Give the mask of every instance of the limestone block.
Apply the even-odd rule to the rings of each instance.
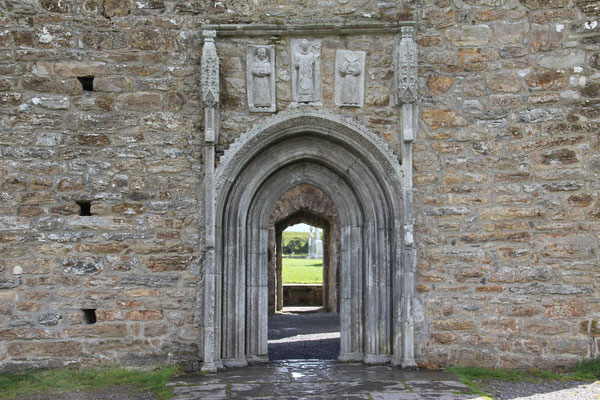
[[[472,26],[462,26],[464,27],[450,29],[446,31],[446,37],[454,47],[474,46],[482,46],[491,42],[492,36],[492,31],[490,27],[486,25],[474,25]]]
[[[365,64],[366,53],[362,51],[351,51],[338,49],[336,52],[335,75],[335,102],[337,106],[363,107],[364,103]]]
[[[491,24],[495,34],[496,39],[499,43],[506,44],[521,44],[529,31],[529,25],[526,21],[512,22],[503,21],[501,22],[495,22]]]
[[[532,24],[530,35],[530,44],[532,48],[538,51],[545,51],[552,50],[560,46],[565,34],[564,25],[552,23],[550,24]]]
[[[585,56],[586,54],[584,50],[570,49],[566,49],[562,50],[557,50],[549,54],[540,57],[537,62],[541,67],[549,69],[566,69],[583,65],[585,61]]]
[[[54,72],[58,75],[65,77],[73,77],[92,76],[96,76],[104,74],[106,70],[106,62],[78,62],[74,61],[72,62],[60,62],[55,64],[54,68]]]
[[[57,325],[62,318],[62,315],[58,313],[45,313],[38,318],[38,323],[41,325],[48,326],[52,326]]]

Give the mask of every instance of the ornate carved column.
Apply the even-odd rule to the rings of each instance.
[[[201,90],[205,116],[204,121],[204,141],[203,152],[204,174],[204,198],[206,237],[205,244],[203,304],[198,306],[203,307],[204,323],[203,364],[202,369],[208,371],[216,371],[219,358],[218,350],[215,346],[215,338],[220,336],[220,328],[215,319],[216,284],[219,277],[216,273],[215,260],[216,223],[215,214],[215,146],[218,141],[219,125],[218,107],[219,103],[219,60],[214,42],[216,31],[203,31],[204,41],[201,62]]]
[[[401,286],[402,290],[400,315],[402,328],[402,343],[395,343],[402,350],[402,354],[394,354],[394,364],[401,364],[403,368],[416,366],[414,355],[414,298],[415,294],[414,279],[416,268],[416,250],[414,245],[413,180],[412,172],[413,166],[413,143],[417,139],[418,121],[418,53],[417,46],[414,40],[414,26],[402,26],[401,30],[396,55],[395,88],[395,104],[401,107],[402,162],[404,206],[404,262],[407,267],[405,271],[411,276],[403,276]]]

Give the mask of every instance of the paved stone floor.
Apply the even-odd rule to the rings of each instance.
[[[473,395],[466,386],[458,382],[456,377],[445,372],[431,371],[406,371],[388,366],[367,366],[360,364],[337,363],[331,360],[285,360],[239,369],[233,369],[215,374],[188,376],[175,380],[169,384],[174,386],[175,400],[208,399],[357,399],[390,400],[394,399],[409,400],[451,400],[482,399],[477,395]]]

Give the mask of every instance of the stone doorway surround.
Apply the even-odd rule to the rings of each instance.
[[[200,281],[198,322],[203,331],[202,356],[204,370],[213,371],[221,367],[241,367],[253,362],[268,362],[267,340],[269,219],[274,203],[287,191],[301,184],[312,185],[325,193],[334,203],[339,215],[340,236],[339,265],[340,361],[361,361],[367,364],[390,363],[407,367],[415,366],[414,350],[415,256],[412,234],[412,142],[416,136],[416,48],[412,39],[412,28],[402,28],[396,59],[396,104],[401,107],[402,165],[383,139],[350,118],[310,106],[286,110],[264,120],[239,137],[223,155],[215,169],[215,148],[219,132],[219,90],[218,59],[214,42],[216,31],[206,31],[202,59],[202,97],[205,115],[204,166],[205,237],[203,274]],[[403,69],[399,69],[407,59],[413,61]]]
[[[411,310],[415,272],[403,261],[403,209],[402,176],[399,163],[382,139],[366,129],[342,117],[314,109],[281,112],[243,135],[224,155],[215,173],[216,214],[214,264],[212,272],[205,268],[204,349],[204,362],[227,366],[243,366],[250,362],[267,360],[267,337],[269,216],[274,203],[286,191],[300,184],[310,184],[322,190],[335,203],[340,219],[340,324],[341,338],[340,361],[361,361],[368,363],[414,364]]]

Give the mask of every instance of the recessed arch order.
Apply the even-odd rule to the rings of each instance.
[[[259,124],[241,136],[222,157],[215,173],[215,234],[214,263],[210,271],[205,270],[203,324],[204,333],[203,358],[206,370],[222,366],[243,366],[250,362],[267,360],[268,256],[268,233],[270,212],[277,199],[288,190],[300,184],[310,184],[321,190],[332,199],[338,211],[340,222],[340,361],[362,361],[366,363],[392,363],[397,365],[414,366],[414,351],[412,314],[414,274],[404,261],[402,178],[400,166],[396,157],[381,138],[350,119],[316,110],[282,112]]]

